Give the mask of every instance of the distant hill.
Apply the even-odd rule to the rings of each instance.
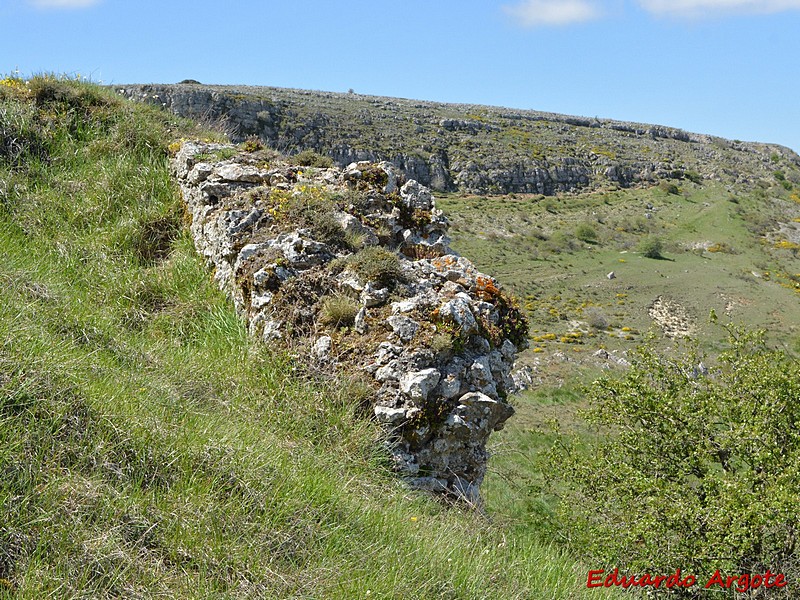
[[[163,106],[182,116],[223,124],[235,142],[255,135],[277,149],[291,153],[309,149],[331,156],[340,167],[358,160],[388,160],[413,178],[437,191],[459,191],[483,194],[532,193],[551,195],[564,192],[650,185],[664,179],[706,179],[752,187],[781,167],[800,184],[800,156],[783,146],[729,140],[662,126],[477,105],[451,104],[363,95],[248,86],[214,86],[186,83],[171,85],[122,85],[114,88],[123,95]]]

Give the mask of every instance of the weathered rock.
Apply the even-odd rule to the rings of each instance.
[[[433,200],[431,192],[426,188],[414,180],[410,180],[400,189],[400,195],[404,203],[408,208],[418,210],[429,211],[433,206]]]
[[[471,303],[462,292],[452,299],[443,304],[439,309],[439,314],[442,319],[452,321],[464,335],[470,335],[478,331],[478,324],[471,310]]]
[[[365,307],[370,308],[382,305],[388,300],[390,292],[387,287],[382,287],[369,281],[360,294],[360,298]]]
[[[348,213],[337,211],[332,215],[336,221],[342,228],[345,232],[353,236],[358,236],[362,238],[362,245],[367,246],[378,245],[379,242],[377,237],[372,230],[364,226],[358,218]]]
[[[230,163],[232,164],[223,164],[215,168],[212,172],[215,175],[223,182],[263,183],[269,176],[266,172],[252,166]]]
[[[392,425],[398,425],[405,421],[407,417],[405,408],[391,408],[379,405],[374,407],[374,413],[376,417],[380,422]]]
[[[419,323],[408,317],[395,315],[388,318],[387,320],[395,335],[403,342],[409,342],[416,334],[419,329]]]
[[[328,358],[332,347],[332,339],[329,335],[324,335],[319,338],[314,344],[312,348],[312,352],[316,358],[323,360]]]
[[[408,373],[400,379],[400,390],[407,395],[413,400],[420,402],[425,401],[436,386],[441,378],[440,372],[434,368],[430,368],[419,371]]]
[[[357,313],[354,319],[354,327],[357,333],[363,335],[368,332],[368,327],[366,321],[366,307],[362,307]]]

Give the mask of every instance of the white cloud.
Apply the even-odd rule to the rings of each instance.
[[[800,9],[800,0],[639,0],[640,4],[647,10],[658,15],[668,16],[697,18],[725,14],[743,13],[754,14],[765,14]]]
[[[82,8],[86,8],[100,3],[103,0],[29,0],[29,2],[38,8],[61,8],[65,9]]]
[[[599,17],[602,13],[591,0],[523,0],[520,4],[503,6],[503,10],[521,25],[527,27],[562,25],[588,21]]]

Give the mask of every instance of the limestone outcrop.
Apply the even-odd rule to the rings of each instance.
[[[271,343],[285,343],[320,367],[364,373],[372,388],[372,413],[387,431],[395,467],[413,486],[477,502],[488,459],[486,441],[514,412],[507,399],[515,384],[510,376],[516,352],[527,343],[527,322],[512,298],[501,291],[495,279],[478,271],[470,261],[449,249],[446,218],[437,210],[430,190],[388,163],[356,162],[341,170],[291,166],[269,151],[243,152],[230,146],[185,141],[172,162],[191,220],[191,230],[198,251],[206,258],[220,287],[231,296],[253,335]]]
[[[756,185],[760,177],[769,178],[775,169],[774,159],[782,157],[800,164],[800,158],[789,149],[774,145],[749,143],[687,132],[675,128],[495,107],[438,103],[361,95],[249,86],[209,86],[190,84],[116,86],[115,90],[128,97],[162,106],[180,115],[222,125],[235,143],[255,136],[273,148],[289,154],[310,149],[329,156],[342,168],[356,161],[389,162],[407,177],[438,191],[453,190],[478,194],[532,193],[548,195],[608,188],[652,185],[667,179],[710,179],[732,184]]]

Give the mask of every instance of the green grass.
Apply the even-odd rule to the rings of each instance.
[[[125,102],[92,85],[42,76],[19,86],[0,85],[0,418],[0,597],[39,598],[163,597],[168,598],[599,598],[584,589],[587,568],[528,530],[507,527],[498,503],[494,521],[481,514],[447,506],[406,489],[391,473],[382,450],[380,429],[366,417],[363,388],[351,380],[319,381],[308,378],[289,355],[252,342],[230,304],[214,286],[185,229],[180,198],[167,169],[167,145],[176,138],[212,135],[156,110]]]

